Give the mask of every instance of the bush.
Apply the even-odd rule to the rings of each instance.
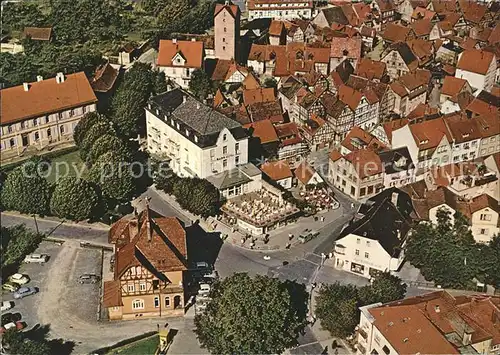
[[[12,227],[1,227],[1,249],[2,253],[1,264],[3,277],[16,271],[19,264],[23,261],[25,256],[35,251],[38,246],[43,239],[43,235],[35,233],[29,230],[23,225],[17,225]]]
[[[200,215],[204,218],[215,215],[218,213],[220,205],[220,199],[218,190],[205,179],[193,178],[178,178],[173,182],[172,191],[174,196],[181,207],[196,215]]]

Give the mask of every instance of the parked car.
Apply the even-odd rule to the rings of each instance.
[[[210,292],[211,288],[209,284],[203,283],[201,284],[200,285],[200,291],[205,292]]]
[[[19,313],[10,313],[10,312],[1,315],[1,324],[4,325],[8,323],[20,321],[22,317],[23,316]]]
[[[207,273],[203,275],[203,278],[210,279],[215,279],[219,278],[218,272],[214,270],[214,271],[210,272],[212,273]]]
[[[29,282],[29,278],[25,275],[19,273],[15,273],[8,278],[9,282],[14,283],[19,285],[23,285]]]
[[[204,262],[196,262],[196,268],[199,269],[208,269],[210,267],[208,263]]]
[[[19,288],[20,286],[17,284],[11,282],[7,282],[2,285],[2,289],[12,292],[16,292]]]
[[[25,324],[23,322],[19,321],[15,322],[11,322],[4,325],[0,328],[0,334],[2,334],[6,332],[7,330],[12,329],[21,330],[25,328]]]
[[[1,312],[3,312],[12,308],[13,307],[13,303],[10,301],[3,301],[1,304]]]
[[[29,254],[31,255],[27,255],[24,260],[25,263],[38,263],[42,264],[47,262],[49,258],[49,256],[45,254]]]
[[[37,293],[37,290],[33,287],[22,287],[18,289],[13,295],[15,299],[20,299],[36,293]]]
[[[98,282],[99,282],[100,278],[98,275],[92,274],[83,274],[78,278],[78,282],[81,284],[94,284]]]

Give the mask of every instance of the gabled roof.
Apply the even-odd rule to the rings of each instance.
[[[203,62],[203,42],[193,41],[183,41],[173,39],[175,40],[160,40],[157,64],[158,66],[188,68],[202,68]],[[174,65],[173,60],[178,53],[185,59],[184,65]]]
[[[275,142],[279,140],[273,125],[269,119],[265,119],[247,124],[243,127],[250,131],[251,136],[259,138],[261,144],[265,144]]]
[[[418,60],[417,58],[411,50],[407,43],[403,42],[399,42],[394,44],[393,44],[389,47],[389,51],[387,55],[389,55],[390,51],[394,50],[398,52],[405,63],[410,69],[411,70],[415,69],[418,65]]]
[[[429,35],[433,26],[433,24],[430,19],[421,19],[415,21],[411,23],[411,27],[418,38],[419,37]]]
[[[111,229],[109,238],[113,241],[120,241],[121,246],[116,248],[115,259],[115,280],[118,280],[124,272],[133,266],[143,266],[160,278],[162,273],[173,271],[182,271],[187,270],[187,256],[186,233],[183,227],[178,219],[174,217],[164,217],[153,211],[148,207],[135,219],[126,218],[126,222],[135,224],[136,228],[127,228],[128,233],[132,233],[128,240],[124,239],[120,236],[123,230],[119,229]],[[115,236],[110,234],[115,232]],[[119,221],[117,223],[124,224]]]
[[[290,170],[290,166],[286,160],[281,160],[273,162],[266,162],[259,168],[270,178],[275,181],[279,181],[285,179],[293,177],[292,171]]]
[[[387,174],[391,174],[399,172],[408,170],[414,168],[414,165],[407,147],[401,147],[393,150],[385,151],[380,152],[379,155],[384,167],[384,172]]]
[[[352,164],[359,178],[361,179],[383,173],[383,168],[382,163],[378,154],[371,149],[360,149],[349,153],[343,157],[345,159]]]
[[[409,35],[412,30],[412,28],[396,24],[396,23],[392,22],[388,23],[385,29],[382,33],[381,36],[384,40],[392,42],[403,42],[407,40]]]
[[[275,101],[276,99],[275,88],[258,88],[256,89],[249,89],[243,91],[243,102],[245,106],[247,106],[259,102],[264,102]]]
[[[95,92],[107,92],[112,89],[114,85],[119,74],[119,69],[115,68],[108,62],[99,67],[96,71],[91,81],[91,86]]]
[[[356,70],[356,74],[370,80],[376,79],[381,80],[384,75],[386,71],[386,63],[379,61],[375,61],[369,58],[365,57],[358,62]]]
[[[355,111],[359,105],[360,102],[363,96],[363,94],[356,90],[346,85],[341,85],[338,90],[338,97],[343,103],[347,104],[352,111]]]
[[[459,0],[459,5],[465,20],[476,24],[480,23],[484,17],[487,11],[487,6],[483,5],[476,1],[464,0]]]
[[[454,77],[452,76],[445,76],[442,87],[441,92],[442,95],[454,96],[461,92],[463,88],[467,85],[467,81],[463,79]]]
[[[370,149],[378,152],[387,149],[384,143],[371,134],[359,127],[355,126],[348,132],[345,138],[340,144],[349,150],[349,151],[353,151],[363,149]]]
[[[281,36],[285,28],[283,21],[274,20],[273,19],[269,28],[268,32],[270,36]]]
[[[358,220],[353,222],[342,231],[338,239],[339,240],[348,235],[352,234],[377,241],[392,258],[397,258],[400,253],[408,232],[410,229],[410,224],[406,217],[401,213],[400,209],[391,202],[392,194],[384,194],[384,198],[380,200],[375,200],[374,204],[370,206],[364,217]]]
[[[408,125],[417,146],[421,151],[436,148],[444,137],[446,137],[449,143],[451,140],[451,135],[443,119],[444,118],[438,118],[426,121],[412,124]]]
[[[487,51],[475,49],[468,49],[463,52],[459,55],[459,59],[456,68],[462,70],[484,75],[487,73],[491,63],[495,57],[493,53]]]
[[[461,143],[473,140],[481,139],[481,133],[476,119],[468,119],[465,115],[459,114],[451,114],[453,115],[443,117],[446,124],[453,140],[457,143]]]
[[[393,1],[391,0],[375,0],[375,2],[379,8],[382,12],[394,10],[396,10],[396,7]]]
[[[240,10],[238,6],[233,4],[229,2],[230,3],[224,4],[216,4],[215,10],[214,13],[214,17],[216,17],[221,11],[225,9],[226,10],[235,18],[240,14]]]
[[[309,184],[312,178],[316,172],[313,167],[304,160],[295,168],[294,173],[295,177],[299,180],[305,185]]]
[[[350,24],[344,13],[341,7],[328,7],[330,8],[322,9],[321,12],[325,17],[330,27],[333,23],[344,25]]]
[[[3,125],[41,116],[89,104],[96,103],[97,99],[87,78],[84,72],[66,75],[63,82],[57,82],[56,78],[52,78],[28,84],[28,91],[25,91],[23,85],[8,88],[0,90],[0,124]]]

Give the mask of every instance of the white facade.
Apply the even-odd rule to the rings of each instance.
[[[358,274],[367,278],[371,278],[370,270],[377,272],[383,272],[396,271],[402,264],[405,254],[401,251],[398,258],[393,257],[382,247],[378,241],[354,234],[349,234],[335,242],[335,247],[334,251],[335,259],[335,267],[342,270]]]
[[[157,68],[161,71],[165,73],[166,78],[174,82],[179,86],[185,89],[188,88],[192,73],[197,69],[195,68],[189,68],[183,67],[184,63],[183,64],[184,59],[179,55],[179,60],[181,60],[182,64],[179,64],[179,67],[174,67],[158,66]]]
[[[253,0],[247,1],[248,19],[249,21],[262,18],[282,19],[289,20],[300,18],[310,19],[313,15],[313,7],[311,2],[307,0],[287,1],[276,0],[275,2],[266,1],[261,3],[257,0]]]
[[[154,154],[167,156],[171,159],[170,166],[175,173],[180,176],[205,178],[215,174],[233,169],[237,166],[248,163],[248,137],[239,140],[235,139],[228,129],[224,129],[220,132],[215,145],[203,148],[196,144],[197,136],[194,137],[194,141],[188,138],[185,132],[181,132],[179,123],[168,124],[150,111],[146,109],[146,116],[148,140],[148,151]]]
[[[461,69],[457,68],[455,73],[455,77],[467,80],[471,87],[480,91],[482,90],[491,91],[495,83],[496,71],[496,59],[494,55],[487,72],[485,75],[468,71]]]

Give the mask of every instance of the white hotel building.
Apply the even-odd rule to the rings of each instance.
[[[150,153],[170,159],[170,166],[177,175],[185,177],[195,177],[204,178],[232,170],[248,162],[248,136],[240,124],[205,105],[180,88],[156,96],[151,99],[146,110],[147,134],[148,149]]]
[[[247,0],[248,19],[249,21],[262,18],[282,19],[289,20],[299,18],[311,19],[313,16],[313,2],[308,0]]]

